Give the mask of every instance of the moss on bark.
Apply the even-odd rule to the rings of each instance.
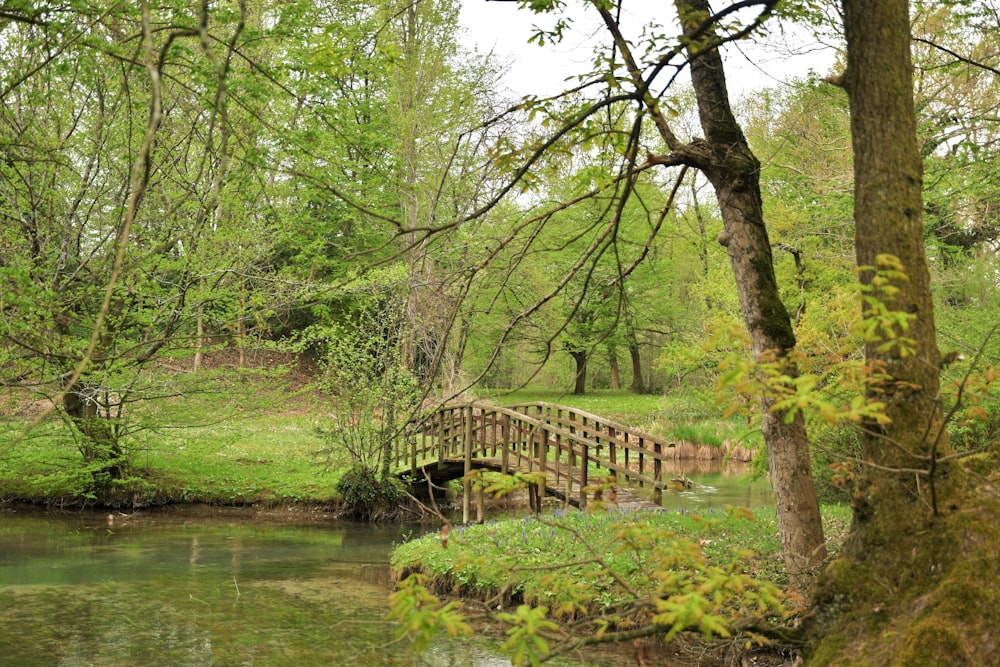
[[[1000,521],[1000,500],[973,489],[969,477],[957,475],[965,481],[967,492],[958,507],[930,520],[916,522],[902,517],[894,523],[891,516],[874,517],[880,538],[863,542],[867,553],[859,553],[860,542],[848,547],[846,557],[833,562],[822,576],[815,599],[817,604],[810,630],[814,639],[807,664],[828,666],[887,665],[911,667],[949,665],[982,665],[995,663],[998,647],[996,629],[1000,627]],[[981,458],[974,463],[981,471],[983,463]],[[999,469],[994,458],[993,475]]]

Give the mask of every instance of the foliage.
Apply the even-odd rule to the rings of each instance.
[[[498,618],[511,626],[507,633],[509,638],[500,649],[510,654],[512,663],[516,665],[524,665],[529,664],[533,667],[540,665],[542,659],[550,654],[549,644],[541,634],[545,631],[557,630],[558,626],[551,621],[547,620],[548,608],[543,606],[534,607],[527,605],[520,605],[513,614],[507,613],[498,614]]]
[[[398,512],[399,504],[405,497],[401,482],[393,477],[383,478],[370,468],[357,464],[342,473],[336,484],[336,489],[342,498],[350,514],[362,519],[375,519]]]
[[[332,401],[333,417],[330,425],[322,427],[319,431],[328,444],[324,452],[334,463],[335,457],[349,454],[352,461],[362,468],[378,471],[386,478],[389,455],[395,442],[401,439],[404,424],[423,396],[417,377],[405,366],[400,347],[400,338],[405,316],[398,271],[396,267],[361,283],[356,295],[352,318],[347,322],[311,327],[303,333],[303,344],[316,349],[321,356],[323,373],[319,383]]]
[[[414,649],[417,653],[424,651],[437,632],[443,631],[449,636],[471,636],[472,628],[464,621],[464,617],[455,610],[461,606],[460,602],[443,603],[429,592],[424,585],[426,579],[420,575],[412,575],[399,583],[398,588],[389,598],[391,609],[388,615],[389,620],[398,620],[401,624],[398,632],[400,636],[410,636],[414,641]]]
[[[812,445],[820,493],[826,501],[845,501],[864,466],[861,428],[889,423],[884,396],[894,389],[883,361],[865,363],[839,351],[857,348],[863,341],[884,354],[889,353],[905,358],[914,352],[914,340],[907,335],[913,314],[891,310],[887,305],[899,291],[897,285],[907,281],[905,270],[894,256],[878,255],[877,265],[859,269],[871,274],[870,282],[857,288],[860,317],[853,322],[840,339],[827,339],[834,354],[820,355],[803,340],[791,358],[812,371],[791,377],[784,373],[782,364],[770,361],[752,362],[735,349],[721,365],[720,387],[729,395],[729,414],[742,412],[748,398],[762,391],[776,396],[775,409],[784,409],[789,418],[800,412],[812,423]],[[961,450],[967,452],[984,451],[996,438],[995,421],[989,416],[999,410],[995,366],[981,353],[992,344],[993,330],[987,335],[974,359],[966,363],[957,353],[953,381],[944,385],[940,399],[945,407],[947,431]]]

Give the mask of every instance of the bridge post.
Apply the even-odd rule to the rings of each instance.
[[[438,457],[438,469],[442,471],[445,467],[446,454],[445,443],[445,413],[439,410],[436,414],[437,423]]]
[[[582,445],[581,460],[581,472],[580,476],[581,480],[580,489],[580,509],[585,509],[587,504],[586,488],[588,485],[589,453],[589,447],[586,443]]]
[[[510,427],[510,415],[504,414],[501,420],[502,457],[501,468],[501,473],[505,475],[509,473],[510,439],[511,430]]]
[[[638,485],[641,489],[644,485],[643,481],[644,473],[644,457],[643,450],[645,446],[644,438],[640,436],[638,439],[638,445],[639,449],[638,454]]]
[[[497,414],[494,410],[492,414],[491,424],[492,428],[491,457],[495,458],[497,454],[497,447],[498,441],[497,434],[499,425],[498,423]]]
[[[468,525],[470,521],[471,480],[469,474],[471,470],[471,465],[473,442],[473,409],[471,404],[466,407],[462,410],[463,420],[464,474],[463,481],[463,524]]]
[[[539,506],[541,502],[541,499],[545,497],[546,489],[547,469],[547,457],[549,432],[547,426],[542,426],[540,430],[540,446],[539,459],[540,471],[544,476],[539,485]]]
[[[662,445],[658,442],[654,442],[654,451],[655,455],[654,464],[654,479],[655,481],[653,495],[653,500],[657,505],[662,505],[662,462],[661,458],[662,452]]]
[[[561,477],[561,471],[560,467],[562,450],[562,438],[560,433],[555,433],[554,438],[555,466],[555,482],[558,487]]]
[[[484,523],[485,491],[483,487],[486,487],[482,478],[482,473],[480,473],[477,496],[477,523],[482,524]]]
[[[617,465],[616,448],[616,441],[613,427],[608,426],[608,436],[609,458],[610,463],[613,467]],[[613,468],[608,469],[617,477],[618,471]],[[627,481],[627,474],[625,478]]]
[[[571,411],[568,414],[568,420],[571,424],[568,428],[568,430],[571,435],[575,435],[577,429],[572,425],[575,421],[576,413]],[[575,464],[575,453],[574,444],[571,444],[568,455],[570,468]]]
[[[480,445],[480,452],[479,456],[485,458],[488,454],[487,431],[487,413],[485,408],[481,408],[479,421],[480,425],[479,441]]]
[[[572,439],[568,439],[568,446],[567,466],[566,475],[566,488],[565,499],[568,504],[571,500],[573,483],[574,451],[575,443]],[[561,458],[561,447],[556,451],[558,452],[556,465],[558,470],[560,465],[559,458]]]
[[[415,434],[412,438],[412,445],[410,449],[410,471],[411,477],[416,478],[417,462],[417,450],[418,448]],[[420,436],[420,447],[421,451],[425,451],[426,439],[426,434],[423,428],[421,428],[419,438]],[[411,440],[408,436],[407,443],[409,444]]]
[[[629,455],[631,447],[630,435],[627,431],[623,433],[625,443],[623,448],[624,466],[626,470],[630,470],[629,463]],[[626,471],[625,476],[626,483],[630,479],[630,475]],[[617,429],[615,429],[614,432],[617,440]]]
[[[568,502],[572,494],[573,478],[573,469],[576,464],[576,441],[574,437],[576,431],[574,426],[569,425],[568,430],[571,435],[569,442],[567,457],[568,461],[567,476],[567,485],[566,498]],[[568,411],[567,415],[569,424],[575,423],[575,413],[572,411]]]

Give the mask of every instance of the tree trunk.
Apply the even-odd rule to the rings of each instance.
[[[764,221],[759,183],[759,162],[751,151],[730,106],[721,56],[716,48],[692,55],[691,74],[705,139],[696,141],[684,148],[713,185],[719,202],[724,228],[717,240],[727,248],[737,287],[744,321],[751,339],[753,356],[758,361],[776,361],[785,364],[784,372],[793,378],[798,372],[786,357],[796,343],[789,315],[781,299],[773,269],[771,248]],[[801,413],[788,424],[784,412],[771,412],[774,398],[764,395],[761,400],[763,434],[766,445],[770,481],[775,494],[777,520],[786,572],[794,586],[807,586],[813,569],[826,558],[826,550],[821,519],[811,468],[808,438]],[[674,0],[680,16],[711,15],[707,0]],[[700,26],[685,21],[685,30],[690,35]]]
[[[204,311],[203,307],[199,305],[196,317],[196,329],[195,352],[193,359],[192,371],[196,373],[200,371],[203,363],[204,333]]]
[[[634,393],[644,393],[646,389],[643,376],[642,367],[642,362],[639,345],[632,335],[634,339],[629,342],[628,348],[630,356],[632,372],[632,382],[630,386],[630,391]]]
[[[928,268],[923,242],[921,189],[922,165],[916,138],[907,0],[843,0],[849,61],[843,82],[849,94],[855,177],[856,252],[862,283],[891,312],[911,315],[908,325],[865,345],[867,362],[886,377],[868,388],[868,399],[883,402],[889,423],[863,423],[867,462],[852,501],[855,517],[844,554],[825,571],[816,598],[818,612],[811,664],[976,665],[996,662],[995,630],[1000,624],[1000,533],[996,520],[1000,507],[996,494],[979,492],[956,458],[941,460],[950,454],[939,395],[940,354],[937,348]],[[886,254],[899,259],[906,278],[890,278],[895,293],[875,291],[874,268]],[[913,349],[905,353],[899,345],[882,345],[901,335],[913,340]],[[996,472],[996,454],[987,464]]]
[[[237,318],[238,369],[241,371],[246,367],[246,350],[247,340],[246,319],[248,311],[247,304],[245,280],[241,278],[241,282],[239,302],[239,310]]]
[[[608,351],[611,389],[617,390],[621,388],[620,373],[617,352],[615,347],[611,347]]]
[[[114,424],[99,414],[98,403],[94,395],[96,388],[87,385],[79,384],[63,394],[63,407],[82,437],[80,451],[86,464],[100,463],[102,467],[92,473],[99,484],[106,484],[107,480],[98,479],[99,473],[105,473],[110,480],[123,479],[127,472],[127,465]]]
[[[586,392],[586,383],[588,354],[586,350],[576,351],[571,350],[570,353],[575,362],[576,369],[575,376],[574,395],[584,395]]]

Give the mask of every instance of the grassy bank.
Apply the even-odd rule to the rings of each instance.
[[[113,484],[112,492],[125,504],[200,502],[216,504],[328,504],[337,500],[335,486],[348,459],[317,454],[324,444],[315,429],[327,420],[321,406],[298,400],[296,406],[274,405],[263,408],[218,397],[162,403],[132,416],[137,429],[123,441],[134,465],[132,477]],[[26,432],[28,420],[8,418],[0,422],[0,499],[76,505],[95,501],[91,492],[91,477],[67,428],[53,417]]]
[[[139,403],[130,406],[127,418],[129,433],[122,441],[133,467],[129,478],[111,483],[110,493],[94,494],[92,472],[83,462],[72,431],[54,414],[28,430],[30,420],[40,409],[0,412],[0,499],[69,505],[109,503],[126,506],[180,502],[199,502],[215,504],[329,505],[340,501],[335,486],[352,461],[346,453],[318,453],[326,445],[316,428],[331,425],[329,398],[310,392],[297,393],[274,389],[281,380],[253,379],[240,381],[230,379],[185,393],[182,397]],[[626,391],[595,391],[582,397],[551,390],[531,390],[483,397],[504,404],[541,401],[560,403],[669,437],[703,443],[720,443],[717,433],[732,434],[730,424],[694,423],[700,413],[681,397],[632,394]],[[297,387],[307,386],[308,377],[298,378]]]
[[[393,551],[392,566],[400,578],[419,571],[430,583],[430,588],[440,594],[458,595],[510,605],[521,603],[573,610],[573,615],[590,615],[620,611],[634,605],[637,599],[652,597],[661,582],[657,574],[664,567],[709,573],[738,572],[757,580],[782,586],[787,582],[782,566],[774,509],[751,511],[734,507],[727,511],[713,510],[697,515],[686,512],[559,511],[548,517],[488,523],[450,529],[444,548],[438,535],[429,535],[402,544]],[[835,549],[850,522],[850,508],[836,505],[823,507],[826,535]]]

